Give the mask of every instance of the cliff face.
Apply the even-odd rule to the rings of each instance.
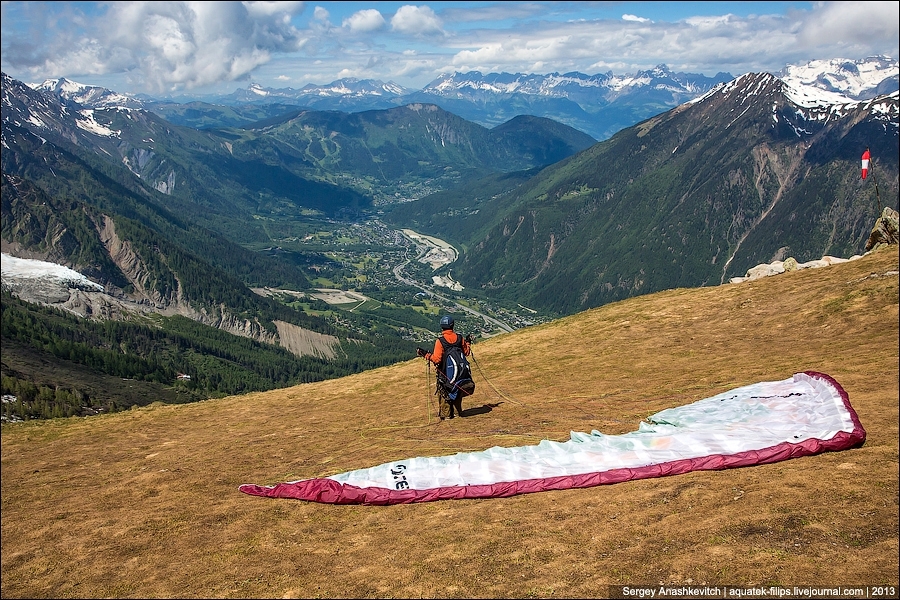
[[[111,218],[104,216],[98,224],[98,233],[111,258],[131,284],[133,290],[123,296],[129,304],[136,304],[138,310],[156,312],[163,315],[180,315],[230,333],[272,344],[279,345],[279,336],[269,332],[255,319],[240,318],[223,306],[215,307],[197,307],[188,301],[183,294],[183,287],[177,275],[174,275],[175,287],[172,293],[164,295],[150,285],[153,274],[128,241],[122,241],[116,233],[115,224]],[[98,314],[93,304],[103,307],[104,300],[88,298],[80,298],[89,314]]]
[[[258,319],[238,316],[224,305],[204,306],[189,300],[183,292],[184,287],[176,274],[170,273],[174,284],[168,287],[168,293],[163,293],[158,284],[161,275],[150,267],[131,242],[120,237],[112,218],[102,215],[93,221],[98,238],[113,265],[121,272],[125,281],[117,285],[84,284],[70,279],[26,276],[4,269],[3,286],[22,299],[29,302],[53,306],[86,318],[102,320],[123,320],[153,314],[168,316],[179,315],[232,334],[283,347],[298,356],[313,356],[326,359],[336,359],[339,340],[333,336],[323,335],[283,321],[275,321],[276,332],[269,331]],[[4,251],[16,256],[37,260],[67,255],[64,249],[53,243],[73,237],[63,225],[55,224],[56,234],[46,237],[47,244],[43,252],[27,252],[17,243],[4,243]]]
[[[114,263],[125,276],[134,290],[128,294],[129,300],[140,303],[154,305],[158,308],[165,308],[173,303],[177,303],[178,298],[165,297],[156,290],[152,289],[148,284],[151,277],[151,272],[139,255],[135,252],[131,243],[120,239],[116,232],[115,225],[112,218],[103,215],[96,224],[100,240]]]

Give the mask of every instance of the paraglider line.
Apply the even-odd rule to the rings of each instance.
[[[484,372],[476,358],[473,351],[471,351],[471,357],[483,380],[502,398],[508,401],[521,406],[528,406],[524,403],[513,399],[499,390],[484,373]]]

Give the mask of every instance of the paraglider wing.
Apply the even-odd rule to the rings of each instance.
[[[239,490],[254,496],[290,498],[323,503],[385,505],[451,499],[502,497],[551,490],[590,487],[639,479],[675,475],[698,470],[717,470],[763,464],[830,451],[839,451],[863,444],[866,434],[842,387],[828,375],[807,371],[781,381],[755,383],[684,406],[666,409],[641,422],[637,431],[611,436],[594,431],[589,434],[572,432],[567,442],[543,441],[536,445],[508,448],[498,447],[446,456],[409,458],[320,478],[302,480],[266,486],[245,483]]]

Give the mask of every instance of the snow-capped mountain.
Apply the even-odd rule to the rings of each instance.
[[[60,98],[92,108],[109,108],[114,107],[141,108],[145,105],[141,100],[129,95],[116,92],[103,87],[82,84],[63,78],[58,79],[48,79],[39,84],[27,84],[32,88],[38,91],[52,94]]]
[[[897,60],[884,56],[876,56],[860,60],[843,59],[817,60],[800,65],[790,65],[775,75],[800,94],[819,97],[824,101],[834,103],[843,103],[849,100],[862,100],[900,90],[900,68]]]
[[[571,91],[585,89],[600,89],[611,79],[612,74],[601,74],[590,76],[575,72],[564,74],[552,73],[548,75],[530,74],[491,73],[486,75],[476,72],[460,73],[444,74],[428,84],[421,92],[451,98],[461,98],[470,97],[474,94],[489,95],[500,95],[517,93],[555,97],[567,97]]]
[[[611,73],[587,75],[578,72],[542,74],[528,74],[492,73],[485,75],[477,72],[448,74],[440,77],[418,92],[403,99],[437,104],[449,111],[486,126],[493,127],[517,114],[532,114],[553,119],[584,131],[600,141],[622,129],[701,95],[718,84],[733,79],[729,73],[719,73],[714,78],[698,74],[674,73],[663,64],[653,69],[619,77]]]
[[[309,84],[300,89],[288,88],[273,89],[254,84],[226,96],[219,96],[218,101],[249,102],[302,101],[308,99],[379,99],[392,102],[393,107],[412,94],[425,94],[450,99],[481,100],[515,94],[597,102],[599,95],[619,95],[639,89],[649,89],[697,98],[717,85],[733,78],[730,73],[719,73],[711,78],[700,74],[672,72],[665,64],[652,69],[624,75],[610,73],[587,75],[579,72],[542,74],[459,72],[440,76],[417,92],[392,82],[368,79],[344,78],[325,85]],[[789,65],[774,75],[800,93],[807,88],[830,94],[821,96],[824,100],[836,103],[870,98],[898,90],[898,60],[885,56],[876,56],[863,59],[848,59],[814,60],[804,64]],[[143,107],[146,103],[133,96],[61,78],[47,80],[39,84],[28,84],[32,88],[91,108],[120,107]]]
[[[690,103],[700,103],[717,96],[728,98],[728,102],[742,106],[754,104],[760,95],[772,94],[783,97],[787,102],[773,101],[771,107],[773,126],[789,127],[797,137],[807,137],[818,131],[826,123],[855,112],[864,113],[871,122],[881,122],[884,130],[896,137],[900,128],[898,108],[897,62],[881,57],[866,61],[816,61],[803,66],[787,68],[781,77],[765,73],[758,74],[748,73],[716,87]],[[875,93],[892,85],[894,89],[889,92]]]
[[[807,138],[817,133],[828,123],[837,121],[851,114],[862,115],[871,123],[879,123],[884,131],[895,138],[899,135],[898,124],[900,92],[896,91],[867,99],[855,100],[812,86],[792,85],[768,73],[747,73],[719,86],[689,104],[722,103],[735,107],[755,107],[758,111],[761,98],[771,98],[765,104],[771,112],[771,127],[791,131],[797,138]]]
[[[381,96],[385,97],[402,96],[410,92],[408,89],[393,82],[384,82],[377,80],[359,80],[355,78],[344,78],[323,86],[308,84],[299,90],[306,95],[327,96]]]
[[[94,109],[59,96],[58,93],[46,93],[12,79],[4,73],[2,77],[2,96],[0,100],[3,110],[3,119],[2,136],[5,144],[7,135],[16,135],[10,125],[26,129],[30,126],[39,127],[45,135],[58,134],[70,141],[77,143],[80,136],[86,133],[103,138],[118,138],[119,132],[96,120]]]
[[[255,84],[227,95],[204,99],[206,103],[230,106],[247,105],[264,106],[293,105],[316,110],[337,110],[348,112],[386,109],[417,102],[432,103],[463,118],[487,127],[494,127],[518,115],[525,114],[549,118],[578,129],[599,140],[607,139],[620,130],[668,109],[699,98],[718,86],[734,79],[730,73],[719,73],[711,77],[700,74],[673,72],[664,64],[652,69],[624,75],[609,73],[588,75],[579,72],[540,74],[468,72],[442,75],[420,90],[412,91],[395,83],[368,79],[344,78],[325,85],[309,84],[300,89],[289,88],[273,89]],[[863,59],[814,60],[804,64],[790,65],[774,75],[786,84],[794,101],[801,106],[838,105],[869,99],[898,90],[898,61],[886,56],[876,56]],[[80,84],[64,79],[53,79],[30,86],[90,109],[116,106],[152,108],[153,103],[98,87]],[[168,119],[179,118],[170,108],[161,115]],[[190,122],[175,120],[176,124],[191,125]]]
[[[486,75],[476,72],[447,74],[440,77],[423,88],[422,93],[456,99],[520,94],[553,98],[566,98],[576,101],[598,102],[598,96],[614,96],[630,90],[649,88],[666,91],[675,94],[697,95],[705,92],[718,83],[730,80],[733,76],[722,72],[713,77],[684,73],[674,73],[663,64],[653,69],[630,75],[616,76],[611,72],[589,76],[578,72],[541,74],[525,74],[493,73]]]
[[[262,87],[257,84],[252,84],[245,90],[237,90],[232,94],[219,99],[224,100],[247,102],[275,102],[293,101],[306,105],[310,99],[314,101],[321,98],[350,100],[391,99],[403,96],[411,91],[393,82],[383,82],[379,80],[348,78],[344,78],[325,85],[309,84],[300,89],[288,88],[275,89]]]

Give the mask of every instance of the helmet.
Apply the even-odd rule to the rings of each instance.
[[[441,329],[454,329],[454,320],[450,315],[446,315],[441,318],[440,323]]]

